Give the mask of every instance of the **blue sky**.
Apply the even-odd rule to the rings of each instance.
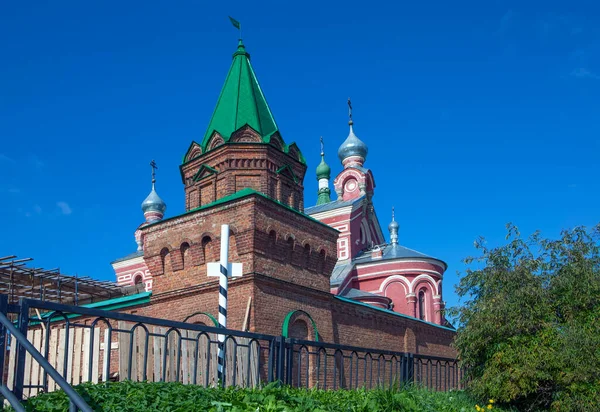
[[[150,190],[150,159],[159,163],[157,191],[168,204],[168,217],[184,211],[184,194],[177,166],[191,141],[202,139],[234,52],[238,35],[226,17],[230,14],[243,23],[245,43],[266,96],[286,142],[297,141],[310,166],[305,181],[305,205],[315,204],[317,185],[313,172],[319,161],[319,135],[325,138],[327,157],[335,175],[342,169],[335,152],[348,133],[346,99],[352,96],[356,134],[370,146],[366,166],[373,170],[377,186],[374,200],[379,219],[386,228],[395,205],[402,244],[448,261],[449,267],[444,283],[445,299],[450,306],[457,302],[453,287],[477,236],[484,235],[492,245],[503,241],[506,222],[515,222],[526,235],[539,228],[546,236],[557,237],[562,228],[599,223],[600,6],[591,1],[384,2],[198,2],[114,2],[4,2],[0,7],[1,64],[0,76],[0,212],[4,218],[0,231],[0,254],[35,258],[36,267],[59,268],[66,273],[113,280],[110,261],[136,250],[133,232],[143,220],[140,204]]]

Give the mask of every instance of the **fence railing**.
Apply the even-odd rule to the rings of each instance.
[[[65,392],[69,398],[71,411],[80,410],[86,412],[92,412],[92,409],[83,399],[48,362],[40,352],[33,346],[22,332],[24,328],[22,324],[24,319],[19,318],[18,323],[19,327],[18,330],[7,316],[9,309],[7,295],[0,295],[0,363],[3,367],[0,379],[0,393],[15,410],[19,412],[24,410],[20,402],[22,398],[22,390],[18,391],[12,392],[10,388],[4,384],[4,362],[6,349],[8,342],[8,336],[12,336],[13,340],[17,343],[16,348],[12,350],[18,354],[18,359],[21,364],[27,355],[35,360],[43,371],[45,376],[50,375]],[[17,380],[24,375],[18,368],[16,372]],[[8,369],[9,377],[14,372]],[[15,342],[11,343],[14,347]]]
[[[208,387],[217,385],[228,386],[255,387],[265,383],[276,381],[299,387],[329,389],[391,387],[395,385],[418,384],[437,390],[462,389],[462,372],[455,359],[451,359],[319,342],[290,339],[284,337],[224,329],[196,324],[21,298],[19,305],[2,305],[7,296],[0,295],[0,309],[4,307],[3,315],[14,329],[13,322],[18,325],[18,331],[26,342],[15,338],[9,327],[1,327],[0,365],[3,369],[0,383],[20,401],[41,392],[47,392],[85,382],[100,382],[112,380],[157,381],[174,381]],[[221,344],[217,337],[220,333],[225,335],[225,371],[222,381],[217,380],[217,353]]]
[[[325,389],[390,388],[414,384],[431,389],[444,391],[463,388],[463,371],[459,366],[458,360],[454,359],[375,349],[319,342],[289,339],[286,342],[286,383],[300,387]]]

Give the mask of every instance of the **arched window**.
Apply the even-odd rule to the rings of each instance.
[[[326,254],[325,250],[321,249],[319,253],[319,256],[317,266],[317,272],[319,273],[323,273],[324,271],[326,258]]]
[[[311,249],[309,244],[307,244],[304,246],[303,257],[303,262],[306,268],[308,269],[310,265],[310,261]]]
[[[288,261],[291,265],[293,262],[294,245],[294,241],[293,237],[290,236],[287,240],[288,246]]]
[[[424,320],[426,320],[425,313],[425,290],[421,289],[418,296],[419,314],[419,319]]]
[[[160,256],[161,256],[162,274],[166,273],[165,272],[166,266],[166,261],[169,251],[167,248],[163,248],[161,251]]]
[[[188,252],[190,247],[189,243],[185,242],[181,244],[180,249],[181,256],[182,262],[182,268],[185,268],[186,261],[188,258]],[[189,262],[187,262],[188,264],[189,266]]]
[[[212,239],[208,236],[204,236],[201,243],[202,245],[202,249],[204,261],[205,263],[212,262],[213,257],[212,254]]]
[[[137,285],[142,283],[143,281],[143,279],[141,275],[137,275],[134,280],[134,284]]]
[[[268,238],[268,244],[269,250],[272,254],[274,251],[274,249],[276,245],[277,235],[275,231],[273,230],[272,229],[269,233]]]

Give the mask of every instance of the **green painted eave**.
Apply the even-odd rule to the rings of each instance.
[[[400,317],[408,319],[435,327],[453,332],[456,332],[456,330],[452,328],[421,320],[421,319],[416,318],[396,312],[371,305],[362,302],[347,298],[339,296],[333,296],[337,299],[341,301],[361,306],[367,307],[374,310],[386,313],[391,315]]]
[[[247,197],[255,195],[259,196],[277,204],[282,207],[296,214],[321,225],[330,229],[332,229],[330,226],[308,215],[303,213],[268,196],[260,192],[250,188],[245,188],[235,193],[219,199],[213,202],[190,210],[181,214],[144,226],[141,230],[145,230],[150,227],[162,224],[169,221],[180,218],[187,215],[212,208],[218,206]]]
[[[228,73],[211,119],[201,145],[204,153],[210,138],[214,132],[218,132],[227,143],[233,132],[247,125],[256,131],[267,144],[272,134],[278,130],[276,123],[250,62],[250,57],[240,39],[237,51],[233,55],[233,61]]]
[[[81,307],[88,308],[93,308],[103,310],[112,311],[128,307],[149,303],[152,292],[142,292],[136,294],[124,296],[88,304],[80,305]],[[69,319],[79,317],[82,315],[70,313],[65,316]],[[53,317],[52,322],[64,320],[63,316]],[[42,319],[48,318],[52,312],[47,312],[42,314]],[[36,322],[32,322],[31,325],[36,324]]]

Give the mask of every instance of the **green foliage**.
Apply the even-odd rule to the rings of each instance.
[[[596,411],[600,402],[600,249],[598,243],[600,225],[588,232],[585,228],[563,231],[559,240],[543,239],[537,231],[527,239],[522,238],[517,228],[508,224],[507,245],[489,249],[481,238],[475,244],[482,256],[466,259],[466,263],[475,266],[468,269],[457,287],[457,294],[466,301],[461,307],[454,308],[449,312],[458,317],[460,325],[455,343],[463,363],[468,368],[469,390],[476,397],[489,397],[525,410],[546,409],[565,411]]]
[[[475,411],[476,402],[463,392],[436,392],[415,388],[408,388],[404,390],[339,390],[333,391],[298,389],[271,384],[259,389],[229,388],[225,389],[205,388],[177,383],[150,383],[125,381],[125,382],[101,384],[82,384],[75,388],[95,411],[121,411],[125,412],[168,411],[207,411],[222,412],[262,411],[266,412],[287,411],[322,412],[337,411],[360,412],[407,411],[440,412],[460,412]],[[68,411],[68,398],[64,392],[58,391],[47,394],[41,394],[29,400],[26,405],[26,411],[47,412]]]

